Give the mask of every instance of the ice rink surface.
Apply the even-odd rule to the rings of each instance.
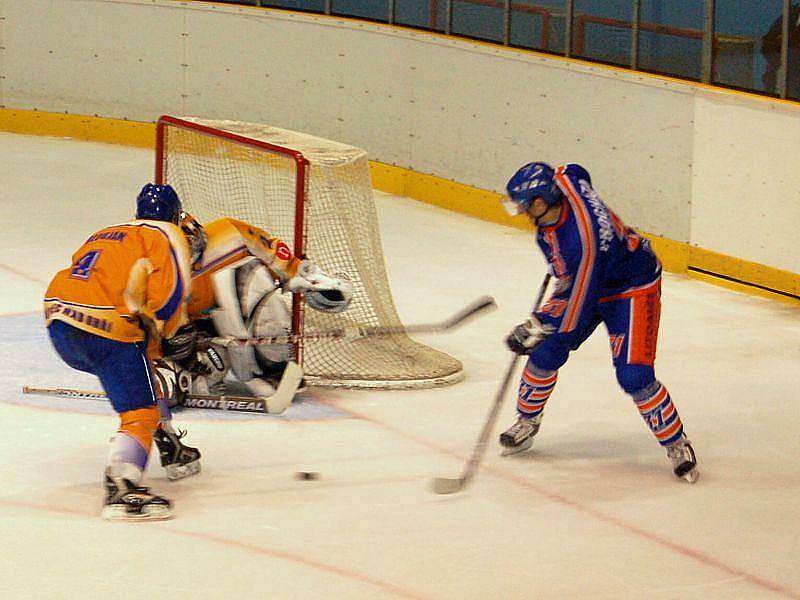
[[[0,377],[0,598],[87,598],[286,599],[327,598],[502,599],[663,599],[800,598],[800,368],[800,311],[798,307],[743,295],[669,273],[664,277],[662,326],[656,374],[668,386],[697,452],[702,477],[693,487],[674,478],[664,453],[615,382],[606,338],[600,329],[564,366],[532,452],[502,459],[494,440],[514,419],[514,397],[510,392],[480,473],[464,494],[436,497],[427,487],[433,476],[458,476],[470,453],[510,357],[501,339],[529,310],[546,267],[531,234],[475,220],[401,198],[376,193],[383,241],[395,300],[406,323],[438,321],[482,294],[495,295],[500,309],[451,334],[420,339],[462,360],[467,380],[449,388],[420,391],[315,391],[281,416],[224,417],[211,411],[176,412],[175,423],[189,429],[188,443],[203,450],[202,474],[170,484],[153,454],[146,484],[174,501],[176,518],[167,522],[118,524],[101,521],[101,477],[116,416],[104,403],[22,396],[22,384],[98,387],[92,378],[71,372],[58,361],[46,337],[39,307],[47,282],[92,231],[131,218],[136,193],[153,175],[151,151],[59,139],[0,134],[0,231],[0,348],[5,366]],[[319,471],[319,480],[297,481],[295,471]],[[602,173],[593,174],[602,196]]]

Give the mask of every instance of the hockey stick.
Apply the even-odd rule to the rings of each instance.
[[[516,369],[520,356],[514,353],[504,377],[496,394],[488,416],[481,431],[472,453],[460,477],[437,477],[432,480],[432,489],[437,494],[452,494],[463,490],[474,477],[485,453],[489,437],[493,429],[498,416],[511,379]],[[541,304],[551,277],[549,271],[545,276],[532,311],[536,312]]]
[[[323,331],[312,331],[301,334],[294,334],[278,336],[244,338],[234,337],[219,337],[209,338],[208,342],[225,346],[251,346],[273,344],[291,344],[303,341],[336,340],[351,340],[366,337],[376,337],[403,334],[436,333],[445,332],[463,324],[469,320],[486,311],[497,307],[494,298],[484,295],[442,322],[404,326],[359,326],[355,325]]]
[[[239,412],[258,413],[268,413],[263,398],[259,398],[239,396],[187,394],[184,405],[190,407]],[[26,394],[45,396],[94,400],[108,400],[106,392],[82,390],[70,388],[43,388],[28,386],[23,386],[22,391]]]
[[[183,406],[189,408],[198,408],[238,412],[265,414],[279,414],[285,411],[291,403],[303,378],[303,369],[294,362],[289,362],[285,370],[283,376],[274,394],[268,397],[256,397],[224,395],[186,394]],[[23,386],[22,390],[24,394],[95,400],[107,400],[108,396],[105,392],[81,390],[69,388],[44,388],[29,386]]]

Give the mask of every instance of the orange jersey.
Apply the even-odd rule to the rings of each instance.
[[[223,218],[211,222],[204,226],[207,238],[207,244],[200,262],[196,266],[193,273],[192,292],[189,307],[189,313],[192,318],[197,318],[214,306],[214,296],[211,275],[220,270],[252,257],[258,258],[281,283],[285,283],[295,275],[301,262],[292,252],[286,243],[272,236],[268,232],[244,222],[229,218]]]
[[[194,276],[192,280],[192,284],[191,293],[187,307],[189,319],[194,320],[207,317],[210,310],[216,307],[215,293],[213,283],[210,274],[208,272]]]
[[[164,221],[137,220],[103,229],[89,237],[73,256],[71,266],[57,273],[47,290],[44,303],[46,321],[48,325],[55,319],[102,337],[123,342],[136,342],[146,338],[139,316],[153,323],[161,336],[170,337],[186,320],[186,302],[190,286],[191,269],[188,244],[185,236],[177,226]]]

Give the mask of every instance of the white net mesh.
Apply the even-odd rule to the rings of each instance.
[[[298,203],[297,164],[293,156],[257,146],[258,141],[300,152],[310,164],[305,180],[304,225],[304,253],[328,272],[345,272],[353,281],[355,293],[347,312],[332,315],[308,309],[302,312],[305,331],[325,330],[346,326],[401,326],[388,284],[365,150],[304,134],[258,124],[185,118],[165,123],[161,155],[157,158],[163,167],[163,182],[175,187],[186,209],[203,223],[222,217],[233,217],[259,226],[296,248],[296,210]],[[462,379],[462,364],[448,355],[417,342],[402,334],[389,337],[307,342],[302,348],[302,360],[308,381],[315,385],[388,388],[427,387],[451,383]],[[225,138],[222,132],[233,133],[255,143]],[[193,123],[215,131],[192,129]]]

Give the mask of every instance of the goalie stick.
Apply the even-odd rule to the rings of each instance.
[[[440,322],[405,326],[359,326],[355,325],[323,331],[313,331],[300,334],[277,336],[243,338],[235,337],[213,337],[206,341],[223,346],[249,346],[273,344],[291,344],[303,341],[334,340],[350,340],[365,337],[391,336],[401,334],[439,333],[451,330],[484,312],[496,307],[495,299],[490,296],[482,296],[450,317]]]
[[[302,369],[297,363],[289,362],[274,394],[268,397],[258,397],[222,395],[187,394],[183,406],[189,408],[198,408],[238,412],[265,414],[279,414],[284,412],[291,403],[301,383],[304,374]],[[23,393],[27,394],[81,399],[104,400],[108,398],[106,392],[80,390],[69,388],[46,388],[27,386],[22,387]]]
[[[510,363],[496,394],[488,416],[481,431],[472,453],[460,477],[437,477],[432,480],[432,489],[437,494],[452,494],[463,490],[474,477],[485,453],[488,440],[496,421],[510,382],[518,363],[520,356],[514,353]],[[540,288],[535,304],[531,312],[536,312],[541,304],[551,277],[549,271],[545,276]]]

